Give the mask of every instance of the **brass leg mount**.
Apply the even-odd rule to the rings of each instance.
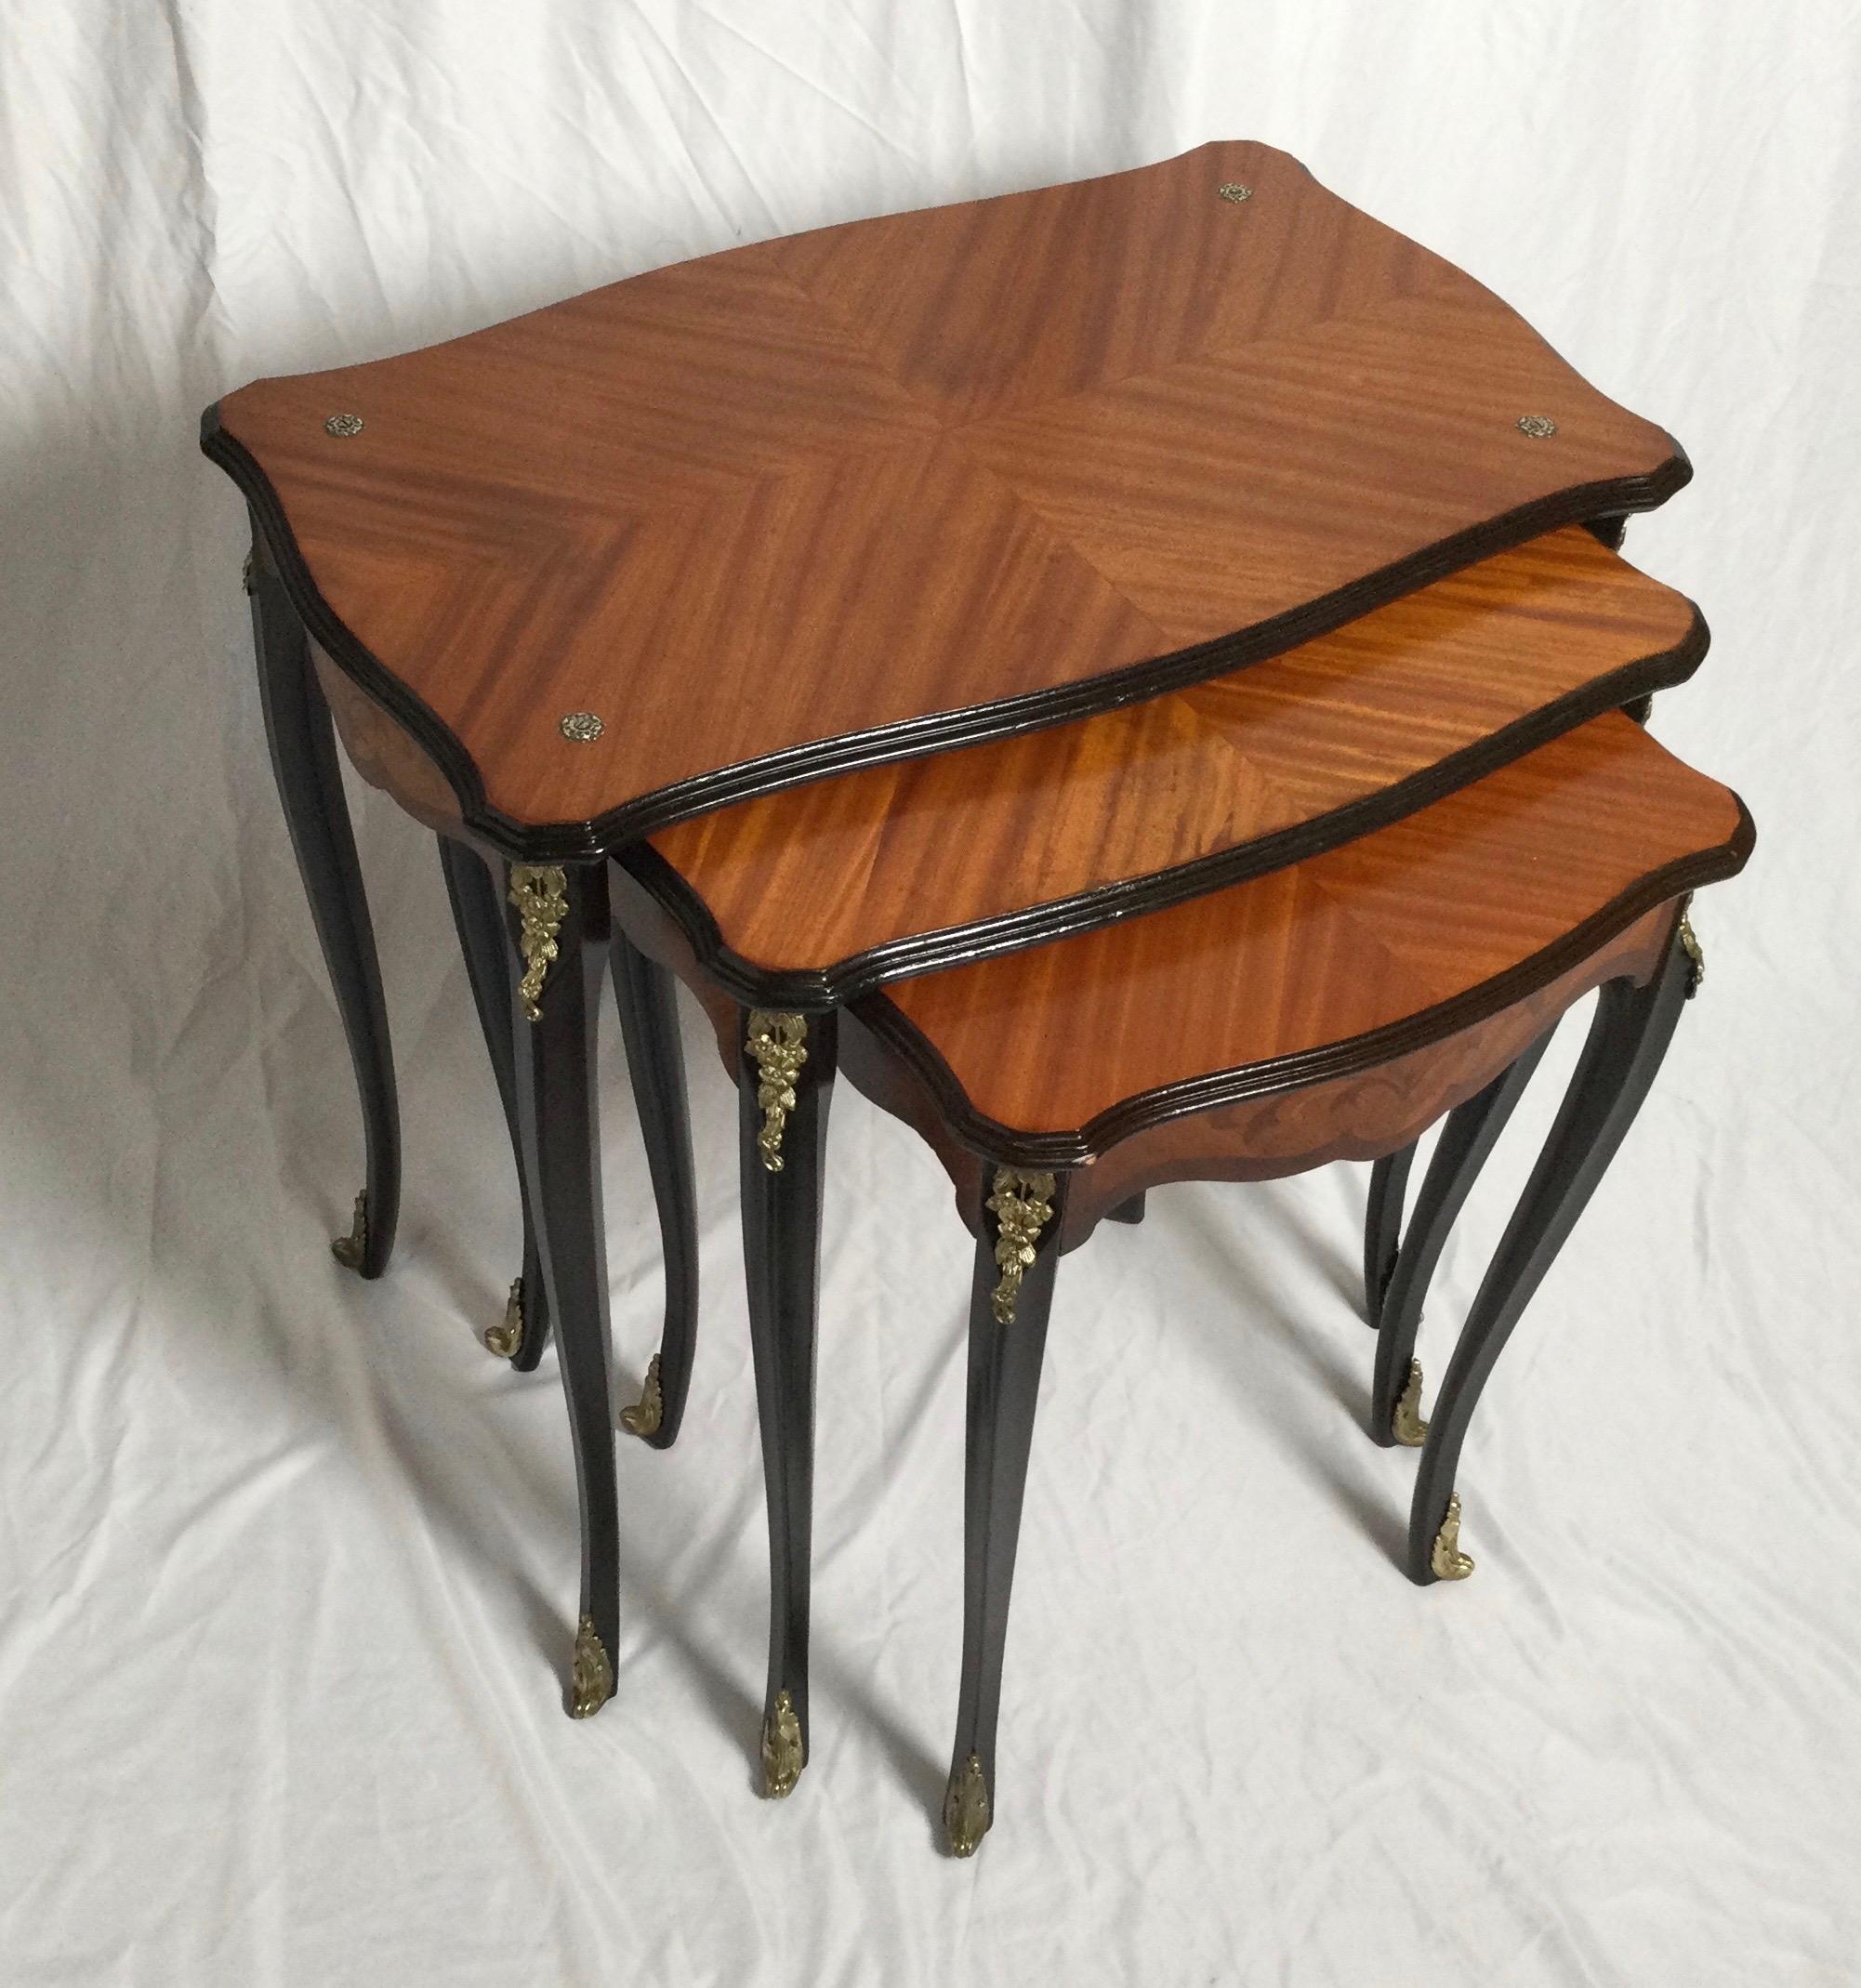
[[[662,1424],[664,1404],[660,1380],[661,1365],[660,1356],[655,1354],[649,1363],[639,1402],[621,1411],[619,1425],[629,1433],[641,1438],[649,1437],[658,1431]]]
[[[1461,1517],[1461,1506],[1458,1494],[1450,1496],[1445,1516],[1432,1546],[1431,1556],[1431,1569],[1439,1580],[1447,1581],[1466,1579],[1473,1571],[1476,1562],[1460,1549],[1458,1544]]]
[[[958,1859],[972,1856],[992,1822],[990,1791],[979,1757],[972,1753],[964,1766],[952,1779],[947,1789],[943,1815],[951,1854]]]
[[[524,1323],[522,1278],[519,1277],[511,1282],[502,1321],[484,1331],[483,1342],[489,1351],[505,1360],[514,1359],[522,1343]]]
[[[783,1798],[792,1793],[805,1762],[803,1737],[790,1693],[785,1688],[777,1692],[773,1706],[765,1720],[760,1745],[764,1796],[772,1799]]]
[[[611,1661],[592,1619],[585,1614],[580,1620],[574,1646],[572,1673],[571,1716],[578,1719],[593,1717],[613,1695],[614,1682]]]
[[[360,1272],[364,1259],[368,1236],[365,1190],[356,1195],[353,1206],[351,1230],[349,1234],[333,1239],[330,1247],[335,1260],[343,1267]]]
[[[1420,1413],[1423,1387],[1423,1372],[1419,1361],[1412,1361],[1406,1385],[1393,1411],[1392,1428],[1395,1442],[1403,1446],[1419,1447],[1425,1442],[1429,1425]]]
[[[798,1105],[796,1087],[806,1055],[807,1020],[802,1014],[764,1011],[752,1009],[747,1019],[746,1052],[757,1065],[759,1075],[757,1102],[764,1116],[757,1142],[763,1167],[772,1173],[783,1171],[782,1143],[787,1116]]]

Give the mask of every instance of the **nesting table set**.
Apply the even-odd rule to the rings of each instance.
[[[1646,735],[1647,700],[1693,673],[1707,647],[1697,611],[1620,559],[1622,522],[1688,479],[1673,440],[1600,396],[1479,283],[1326,192],[1286,154],[1232,142],[1101,179],[819,230],[655,271],[423,352],[243,388],[207,413],[203,445],[245,494],[255,532],[248,574],[271,754],[363,1093],[368,1174],[338,1259],[377,1276],[392,1249],[401,1165],[385,1005],[336,751],[433,830],[519,1165],[525,1254],[492,1349],[532,1367],[554,1330],[574,1432],[584,1538],[571,1709],[586,1717],[613,1692],[619,1521],[593,1049],[611,975],[666,1247],[666,1319],[626,1430],[662,1447],[679,1431],[697,1323],[695,1177],[673,984],[697,994],[738,1089],[744,1242],[771,1535],[772,1613],[761,1764],[769,1794],[792,1790],[809,1755],[808,1614],[818,1263],[829,1101],[838,1073],[920,1133],[944,1165],[977,1248],[970,1302],[962,1674],[944,1821],[952,1850],[971,1853],[996,1815],[996,1714],[1019,1516],[1058,1258],[1168,1180],[1268,1178],[1342,1158],[1374,1161],[1365,1242],[1371,1437],[1420,1447],[1406,1570],[1420,1584],[1467,1574],[1456,1465],[1484,1378],[1633,1119],[1700,968],[1687,897],[1742,866],[1753,836],[1743,805]],[[1440,1247],[1560,1015],[1601,990],[1578,1067],[1424,1421],[1416,1327]],[[1405,1225],[1415,1141],[1445,1120]]]

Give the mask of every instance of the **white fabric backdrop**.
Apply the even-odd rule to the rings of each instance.
[[[1804,1984],[1861,1973],[1861,1358],[1857,1358],[1856,907],[1861,15],[1841,0],[1623,7],[1614,0],[838,6],[273,0],[8,0],[0,86],[4,914],[1,919],[0,1978],[10,1983],[1110,1982]],[[242,507],[193,449],[200,407],[246,378],[401,350],[658,263],[813,224],[1134,165],[1218,136],[1258,136],[1497,287],[1601,387],[1683,438],[1698,478],[1629,548],[1706,606],[1717,641],[1696,684],[1660,700],[1656,731],[1748,797],[1762,832],[1751,869],[1700,906],[1710,972],[1642,1122],[1490,1387],[1463,1469],[1475,1580],[1420,1594],[1392,1564],[1414,1458],[1372,1448],[1353,1426],[1371,1348],[1351,1301],[1366,1171],[1340,1167],[1274,1189],[1176,1188],[1062,1270],[1009,1651],[999,1828],[970,1865],[936,1854],[933,1823],[957,1686],[964,1238],[923,1150],[847,1094],[836,1107],[823,1332],[813,1765],[786,1805],[752,1794],[766,1573],[725,1083],[692,1032],[707,1304],[692,1415],[675,1453],[623,1449],[625,1622],[615,1704],[587,1726],[559,1709],[574,1586],[573,1481],[555,1367],[515,1378],[476,1345],[516,1261],[515,1193],[428,836],[374,794],[356,796],[403,1075],[408,1205],[391,1275],[365,1287],[328,1259],[360,1170],[348,1065],[266,770],[238,586]],[[617,1349],[630,1381],[652,1346],[658,1269],[619,1067],[607,1149]],[[1435,1375],[1580,1033],[1568,1028],[1453,1248],[1423,1340]]]

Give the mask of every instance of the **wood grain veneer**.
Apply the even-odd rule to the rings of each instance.
[[[721,810],[660,832],[621,859],[667,905],[719,981],[753,1006],[812,1006],[851,998],[892,978],[1040,941],[1131,910],[1155,908],[1301,857],[1389,823],[1599,713],[1689,674],[1705,650],[1705,625],[1690,601],[1639,573],[1581,527],[1569,527],[1463,570],[1285,653],[1208,683],[1037,733],[872,769]]]
[[[1149,1123],[1070,1175],[1058,1240],[1063,1251],[1077,1246],[1109,1213],[1151,1188],[1181,1180],[1254,1181],[1293,1175],[1339,1160],[1371,1160],[1407,1145],[1442,1116],[1483,1089],[1585,994],[1612,978],[1644,983],[1667,954],[1676,910],[1670,902],[1654,908],[1558,977],[1484,1020],[1367,1070]],[[972,1228],[982,1203],[983,1176],[996,1162],[960,1143],[930,1085],[850,1015],[839,1032],[840,1068],[865,1094],[921,1133],[951,1178],[958,1212]]]
[[[1657,904],[1741,867],[1753,840],[1749,819],[1736,795],[1683,766],[1626,717],[1610,713],[1388,828],[1301,862],[1153,915],[1026,951],[897,983],[853,1005],[852,1014],[928,1084],[959,1140],[998,1158],[1036,1165],[1085,1165],[1146,1126],[1177,1115],[1369,1071],[1495,1014],[1566,972]]]
[[[1262,145],[1230,142],[1111,178],[826,230],[661,270],[422,352],[241,388],[208,413],[203,444],[247,493],[297,608],[326,652],[400,721],[454,786],[462,820],[491,847],[533,859],[588,855],[697,810],[824,773],[1052,721],[1219,674],[1311,637],[1447,571],[1567,521],[1656,504],[1689,474],[1672,439],[1602,397],[1478,283],[1321,189],[1295,161]],[[572,709],[600,713],[607,729],[591,745],[565,741],[557,721]],[[1541,414],[1558,429],[1535,441],[1517,423]],[[326,433],[333,414],[361,416],[358,434]]]

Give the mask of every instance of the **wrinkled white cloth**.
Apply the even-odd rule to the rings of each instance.
[[[1732,7],[1338,0],[686,4],[7,0],[0,92],[0,1979],[11,1985],[1088,1982],[1778,1988],[1861,1978],[1861,1368],[1857,1327],[1856,898],[1861,16],[1848,0]],[[348,1062],[266,769],[241,595],[242,506],[194,449],[201,407],[247,378],[410,349],[647,267],[812,224],[1132,166],[1218,136],[1258,136],[1493,285],[1600,387],[1684,440],[1697,480],[1629,537],[1634,559],[1702,601],[1717,639],[1696,683],[1658,701],[1656,732],[1748,797],[1761,828],[1754,863],[1696,908],[1710,968],[1648,1108],[1490,1385],[1462,1467],[1472,1582],[1418,1593],[1392,1563],[1415,1462],[1357,1428],[1372,1345],[1353,1304],[1366,1169],[1155,1193],[1142,1228],[1106,1230],[1062,1270],[1010,1637],[996,1829],[971,1864],[940,1856],[934,1828],[957,1685],[965,1237],[923,1147],[844,1091],[834,1111],[821,1344],[812,1764],[785,1804],[752,1793],[766,1599],[760,1481],[735,1229],[733,1099],[693,1021],[690,1048],[704,1212],[705,1324],[689,1423],[672,1454],[622,1447],[624,1627],[614,1705],[587,1725],[561,1712],[574,1599],[574,1481],[554,1361],[516,1377],[477,1346],[517,1262],[515,1187],[428,835],[374,793],[354,795],[394,1023],[406,1126],[406,1216],[390,1275],[366,1286],[329,1261],[361,1165]],[[617,1047],[606,1148],[617,1358],[634,1382],[656,1337],[657,1251]],[[1581,1033],[1573,1018],[1452,1244],[1422,1337],[1435,1376]]]

